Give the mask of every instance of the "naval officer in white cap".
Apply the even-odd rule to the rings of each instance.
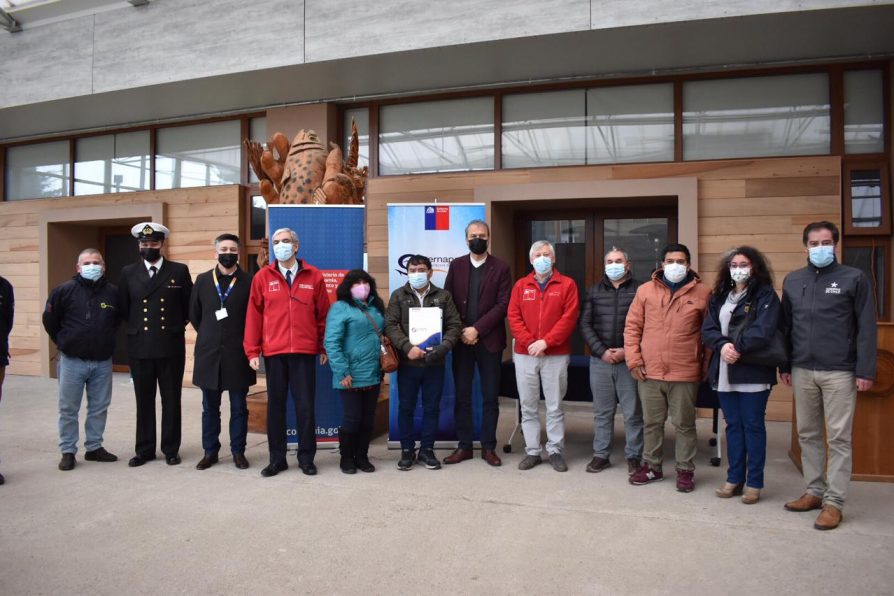
[[[123,268],[119,282],[120,300],[127,332],[128,358],[136,399],[136,432],[135,455],[127,464],[132,467],[140,466],[156,458],[156,432],[155,399],[157,387],[161,396],[162,412],[160,447],[169,466],[181,463],[179,452],[181,441],[181,392],[185,360],[185,327],[188,321],[189,305],[193,283],[187,265],[165,259],[162,255],[165,241],[170,232],[168,228],[155,222],[144,222],[134,226],[130,232],[138,240],[141,260]]]

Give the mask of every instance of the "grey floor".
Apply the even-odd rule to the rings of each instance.
[[[568,408],[567,454],[571,471],[560,475],[545,465],[528,472],[517,471],[521,442],[498,470],[477,459],[438,471],[396,471],[397,452],[387,450],[382,436],[371,450],[377,473],[348,476],[339,472],[336,453],[321,451],[316,459],[321,473],[310,479],[294,467],[270,480],[258,475],[267,458],[264,435],[249,435],[250,470],[236,470],[229,457],[208,471],[193,468],[201,456],[200,427],[201,399],[197,390],[183,390],[183,464],[173,468],[158,460],[135,470],[126,466],[133,444],[134,400],[127,376],[117,374],[104,445],[122,459],[113,465],[81,461],[73,472],[58,472],[56,385],[52,379],[7,376],[0,408],[0,470],[8,481],[0,489],[0,594],[290,594],[299,593],[404,594],[434,593],[621,594],[713,593],[724,594],[894,594],[894,516],[892,510],[893,484],[853,482],[843,525],[831,533],[812,529],[814,515],[787,513],[781,505],[804,490],[798,472],[786,457],[790,426],[770,422],[767,485],[761,503],[752,506],[713,497],[713,489],[724,480],[723,469],[708,466],[710,421],[699,421],[700,445],[695,493],[677,494],[672,480],[639,488],[627,484],[626,467],[619,465],[599,474],[585,474],[592,434],[590,412],[579,406]],[[513,401],[504,404],[499,437],[506,439],[514,421]],[[669,431],[666,455],[672,454],[673,440]]]

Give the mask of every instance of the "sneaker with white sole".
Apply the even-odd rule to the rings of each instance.
[[[661,469],[653,469],[646,463],[643,464],[633,475],[629,477],[629,482],[634,485],[643,485],[663,480],[663,473]]]

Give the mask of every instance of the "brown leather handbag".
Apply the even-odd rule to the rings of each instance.
[[[398,353],[388,337],[383,335],[379,330],[373,319],[367,311],[362,310],[372,325],[380,341],[380,362],[381,368],[384,373],[390,373],[396,371],[399,365],[400,361]]]

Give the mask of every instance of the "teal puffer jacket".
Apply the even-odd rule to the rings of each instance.
[[[380,341],[372,325],[364,312],[368,312],[382,332],[384,325],[384,318],[381,312],[370,304],[362,304],[357,302],[353,305],[339,299],[332,305],[327,316],[324,345],[333,374],[333,388],[344,389],[340,384],[341,380],[350,374],[354,388],[373,386],[381,382],[382,376],[380,361]]]

